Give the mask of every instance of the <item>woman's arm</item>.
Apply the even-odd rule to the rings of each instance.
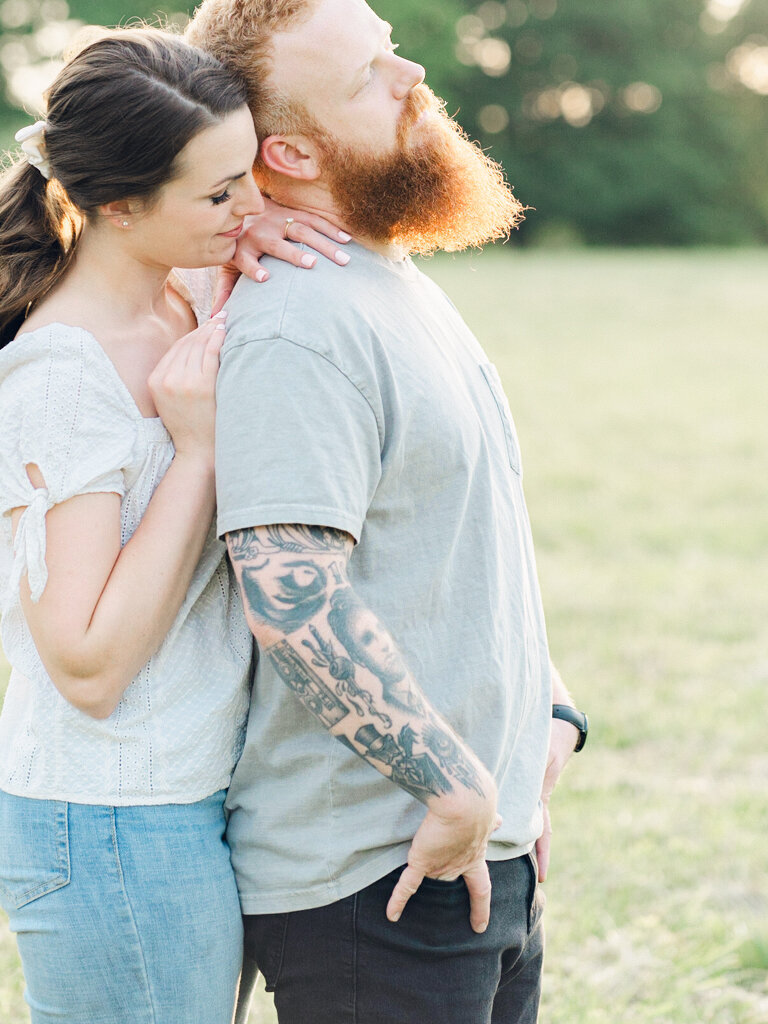
[[[214,390],[220,350],[224,338],[223,321],[212,321],[178,341],[151,374],[150,385],[156,405],[177,447],[174,460],[154,493],[142,521],[127,544],[121,549],[120,497],[114,492],[79,495],[52,508],[46,516],[46,557],[49,579],[39,602],[33,603],[25,579],[21,589],[22,607],[41,660],[53,682],[68,701],[92,717],[105,718],[113,712],[128,684],[161,644],[181,606],[208,534],[215,504],[213,449],[215,407]],[[37,465],[27,467],[32,485],[44,488],[45,482]],[[14,530],[24,509],[13,512]]]

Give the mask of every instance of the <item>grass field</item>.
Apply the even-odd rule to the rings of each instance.
[[[500,368],[517,421],[553,656],[580,705],[590,712],[592,732],[588,746],[571,764],[554,799],[555,846],[547,889],[549,943],[541,1024],[764,1024],[768,1019],[768,745],[765,738],[768,666],[768,252],[498,252],[477,257],[434,260],[425,269],[447,289]],[[0,923],[0,1021],[27,1022],[13,942]],[[268,997],[262,994],[250,1020],[255,1024],[275,1021]]]

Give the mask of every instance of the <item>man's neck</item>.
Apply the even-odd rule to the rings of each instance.
[[[369,250],[394,261],[400,261],[408,255],[407,251],[400,243],[378,241],[353,232],[346,223],[342,214],[337,210],[330,192],[326,187],[319,183],[304,184],[298,183],[285,186],[279,183],[270,187],[270,196],[276,202],[290,209],[322,217],[340,231],[352,236],[354,240]]]

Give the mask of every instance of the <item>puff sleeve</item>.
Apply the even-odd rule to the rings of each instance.
[[[173,273],[173,282],[182,296],[192,306],[199,324],[210,318],[217,280],[219,267],[203,267],[205,268],[182,269],[176,268]]]
[[[115,386],[116,372],[95,340],[83,330],[51,324],[14,340],[0,355],[0,514],[3,518],[5,539],[10,547],[10,510],[23,507],[8,566],[10,592],[15,592],[23,575],[27,573],[33,602],[39,600],[47,581],[45,516],[53,506],[81,494],[104,492],[126,493],[123,469],[130,461],[136,434],[123,396]],[[46,486],[34,488],[26,471],[30,464],[38,465]]]

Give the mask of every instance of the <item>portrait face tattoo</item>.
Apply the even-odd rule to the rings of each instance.
[[[384,686],[396,684],[405,678],[407,670],[391,636],[383,627],[375,615],[360,602],[351,590],[345,588],[334,592],[328,617],[329,624],[337,638],[344,646],[354,661],[376,675]]]

